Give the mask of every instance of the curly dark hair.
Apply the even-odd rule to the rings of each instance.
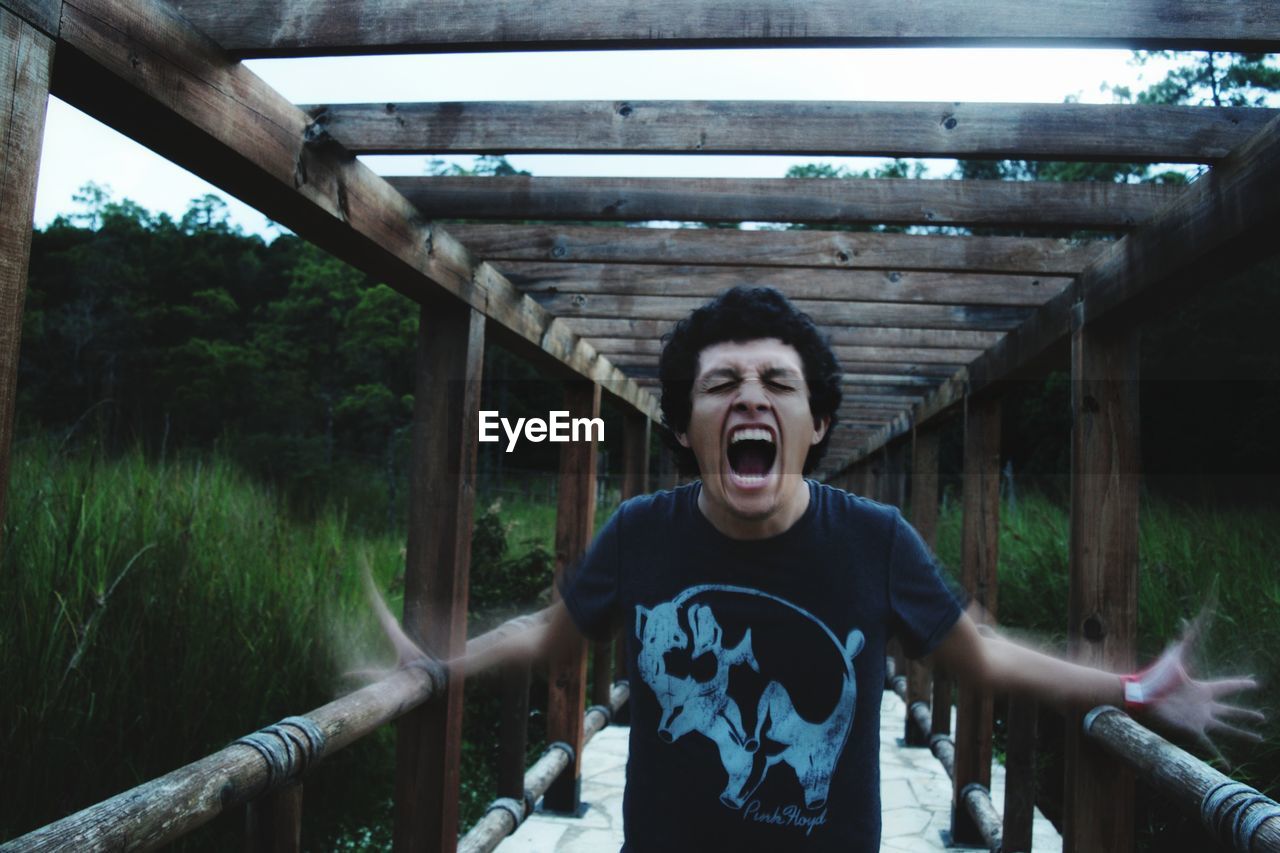
[[[692,451],[679,444],[674,434],[687,432],[692,408],[692,390],[700,353],[707,347],[727,341],[741,342],[774,337],[793,347],[800,356],[809,392],[809,406],[814,419],[830,418],[828,430],[821,441],[809,449],[802,473],[809,474],[822,458],[837,420],[837,412],[841,399],[841,371],[829,342],[808,315],[797,310],[781,292],[774,288],[737,286],[721,294],[680,321],[662,338],[664,345],[660,358],[661,406],[665,428],[663,438],[674,453],[681,474],[698,475],[697,461]]]

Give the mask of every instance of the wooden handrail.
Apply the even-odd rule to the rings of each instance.
[[[286,750],[284,771],[273,769],[255,747],[237,742],[183,767],[0,845],[1,853],[27,853],[74,848],[149,850],[170,843],[229,809],[255,799],[307,775],[320,757],[342,749],[443,691],[448,672],[439,665],[404,667],[361,689],[333,701],[304,715],[323,734],[323,746],[310,759],[297,749]],[[469,657],[540,625],[546,616],[540,612],[516,617],[466,643]],[[305,741],[305,734],[295,728],[280,739],[282,744]]]
[[[489,853],[505,838],[514,832],[529,815],[535,803],[546,791],[554,780],[570,766],[572,759],[562,745],[552,744],[526,773],[522,800],[508,797],[500,797],[492,803],[484,816],[463,836],[458,845],[458,853]],[[625,680],[612,684],[608,706],[591,706],[584,715],[583,748],[597,732],[605,727],[629,699],[629,685]]]
[[[960,798],[964,804],[969,815],[973,820],[988,848],[995,853],[1002,851],[1002,835],[1001,818],[993,806],[989,790],[985,786],[972,782],[961,791]]]
[[[1098,706],[1083,719],[1083,732],[1109,752],[1136,770],[1141,777],[1185,812],[1197,813],[1208,831],[1232,849],[1245,853],[1280,850],[1280,805],[1251,788],[1230,778],[1136,722],[1121,710],[1110,706]]]
[[[24,853],[71,849],[153,849],[173,841],[229,809],[249,801],[302,776],[315,765],[304,761],[299,750],[288,751],[285,772],[274,771],[256,748],[237,742],[194,762],[4,844],[0,848],[5,853]],[[413,667],[398,669],[389,676],[312,711],[305,716],[323,735],[321,754],[332,754],[424,702],[444,687],[445,675],[441,667]]]
[[[1083,733],[1136,771],[1145,780],[1183,811],[1197,813],[1206,829],[1229,848],[1244,853],[1280,853],[1280,804],[1247,785],[1237,782],[1133,720],[1127,714],[1111,706],[1098,706],[1083,719]],[[1003,849],[1003,828],[986,787],[971,783],[958,796],[992,851]],[[929,747],[954,779],[954,744],[949,736],[936,733],[929,735]],[[922,732],[929,734],[934,716],[926,703],[918,700],[907,707],[907,719]],[[905,701],[908,687],[907,677],[892,674],[894,664],[888,660],[886,686]]]

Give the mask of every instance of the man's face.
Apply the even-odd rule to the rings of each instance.
[[[697,456],[703,486],[700,505],[713,523],[724,532],[744,538],[756,538],[782,532],[799,517],[808,501],[803,487],[803,465],[809,451],[825,434],[827,419],[816,424],[809,407],[809,392],[800,356],[794,348],[772,337],[744,342],[724,342],[707,347],[700,354],[692,391],[692,409],[687,432],[676,437]]]

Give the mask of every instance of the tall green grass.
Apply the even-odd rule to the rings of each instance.
[[[217,750],[233,739],[290,714],[302,713],[357,685],[340,674],[392,657],[376,628],[356,572],[362,556],[368,558],[394,612],[402,607],[404,531],[382,536],[347,520],[361,508],[329,505],[300,518],[297,507],[216,452],[156,462],[137,452],[108,457],[91,442],[73,449],[39,437],[15,446],[2,555],[5,582],[0,591],[0,839],[13,837]],[[536,609],[553,578],[555,503],[508,497],[479,503],[473,546],[473,590],[482,612],[472,612],[474,632],[517,611]],[[394,729],[386,728],[326,760],[306,782],[303,830],[307,849],[389,850],[394,759]],[[468,681],[464,722],[462,816],[464,826],[479,817],[492,797],[499,706],[494,678]],[[197,831],[177,845],[184,849],[218,850],[241,846],[243,817],[231,814]],[[535,685],[529,751],[541,745],[540,690]],[[612,509],[600,506],[598,525]]]
[[[1250,673],[1261,681],[1259,690],[1235,698],[1268,714],[1263,744],[1243,744],[1226,736],[1216,738],[1230,763],[1226,767],[1213,756],[1190,747],[1231,775],[1280,797],[1280,509],[1273,507],[1247,509],[1194,506],[1169,501],[1145,494],[1140,511],[1139,615],[1138,637],[1140,662],[1148,662],[1181,633],[1183,623],[1209,604],[1213,618],[1200,650],[1196,675],[1204,678]],[[1000,625],[1028,632],[1037,640],[1059,649],[1066,648],[1069,521],[1067,508],[1032,492],[1002,506],[998,574],[998,612]],[[958,500],[949,500],[940,518],[937,551],[944,564],[959,569],[961,549],[961,514]]]
[[[4,593],[0,594],[0,729],[4,792],[0,800],[0,837],[11,837],[214,751],[248,731],[322,704],[339,692],[338,666],[370,657],[379,647],[356,576],[359,553],[367,554],[385,586],[402,562],[400,537],[349,537],[341,511],[331,508],[306,523],[289,519],[272,492],[215,457],[151,463],[138,453],[106,459],[91,445],[71,452],[41,438],[15,447],[3,548]],[[390,743],[385,737],[336,756],[307,791],[309,835],[333,831],[340,817],[374,807],[391,781],[379,779]],[[224,819],[192,836],[192,846],[222,847],[224,834],[239,832],[238,821]]]

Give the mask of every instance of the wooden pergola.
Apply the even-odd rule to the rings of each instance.
[[[485,340],[495,340],[566,384],[566,409],[598,414],[602,393],[627,410],[628,494],[643,491],[660,334],[708,297],[740,282],[779,287],[828,332],[845,369],[841,423],[819,475],[835,484],[902,504],[909,466],[913,522],[931,542],[936,518],[938,433],[945,418],[964,418],[964,584],[995,614],[1001,392],[1012,382],[1070,364],[1073,399],[1070,634],[1073,650],[1090,663],[1122,670],[1135,666],[1138,482],[1138,328],[1154,310],[1269,254],[1280,220],[1280,121],[1275,110],[1138,105],[647,101],[294,105],[240,64],[244,58],[417,52],[771,47],[1066,46],[1268,52],[1280,50],[1280,4],[1270,0],[1065,0],[1060,3],[850,0],[619,3],[614,0],[237,0],[0,0],[0,484],[7,483],[23,297],[45,105],[51,93],[230,192],[329,252],[376,276],[422,306],[405,625],[439,656],[463,649],[479,390]],[[1207,164],[1208,172],[1190,185],[888,179],[380,178],[354,155],[385,153],[759,153]],[[462,678],[416,689],[401,722],[397,798],[397,847],[452,849],[456,835]],[[1077,720],[1068,730],[1067,851],[1132,849],[1132,776],[1084,736]],[[970,783],[989,787],[991,697],[962,690],[955,741],[956,839],[982,840],[962,798]],[[561,571],[590,541],[593,447],[566,445],[562,466],[556,560]],[[582,744],[586,652],[553,665],[548,739]],[[959,236],[829,230],[847,224],[1000,228],[1049,237]],[[581,223],[687,221],[806,223],[808,230],[615,228]],[[580,749],[548,794],[548,802],[573,807]],[[911,668],[909,705],[930,698],[930,673]],[[553,225],[435,224],[442,219],[541,221]],[[944,689],[935,690],[933,733],[944,731]],[[1086,242],[1051,236],[1081,229],[1101,235]]]

